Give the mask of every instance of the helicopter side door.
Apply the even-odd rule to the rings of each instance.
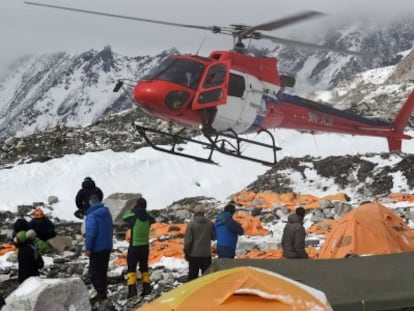
[[[210,64],[206,69],[202,77],[200,85],[195,95],[192,105],[192,110],[198,110],[225,104],[227,99],[228,88],[229,74],[229,66],[224,62]]]

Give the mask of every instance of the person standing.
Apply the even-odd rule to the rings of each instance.
[[[100,201],[100,197],[96,194],[92,194],[89,199],[90,207],[86,212],[85,227],[85,242],[86,254],[89,258],[89,268],[92,284],[98,294],[92,300],[93,302],[106,299],[107,291],[107,274],[110,255],[113,245],[113,223],[111,214],[108,208]]]
[[[143,290],[142,291],[142,296],[149,295],[151,292],[150,278],[148,265],[149,251],[149,237],[151,224],[155,223],[155,219],[147,212],[147,201],[142,197],[137,199],[136,203],[133,209],[126,212],[123,216],[123,220],[128,223],[131,231],[130,243],[127,254],[127,279],[128,291],[127,298],[129,299],[137,296],[137,265],[139,262],[139,269],[141,276]]]
[[[299,207],[295,209],[295,213],[288,216],[288,222],[285,226],[283,233],[281,242],[283,251],[283,256],[288,259],[298,259],[302,258],[305,259],[309,257],[305,250],[305,243],[306,233],[305,229],[303,225],[303,221],[305,214],[305,208]]]
[[[242,227],[238,222],[233,219],[233,216],[235,212],[235,208],[234,204],[230,204],[226,205],[223,211],[218,214],[215,221],[215,226],[217,241],[217,253],[219,258],[234,258],[238,239],[238,235],[243,235],[244,231]]]
[[[78,209],[75,211],[74,215],[79,218],[82,219],[90,206],[89,201],[91,195],[94,194],[98,196],[100,203],[103,199],[103,194],[102,190],[98,187],[96,185],[94,181],[91,177],[85,177],[85,178],[82,183],[81,188],[78,192],[75,199],[76,205]]]
[[[45,216],[44,213],[41,208],[40,209],[39,207],[34,210],[33,215],[34,218],[29,222],[29,227],[35,231],[38,238],[44,241],[46,241],[56,236],[55,226],[54,225],[50,220],[50,219]]]
[[[16,244],[18,248],[18,282],[22,283],[28,278],[32,276],[39,276],[39,269],[43,268],[44,264],[43,258],[32,243],[32,241],[26,237],[26,231],[20,231],[15,235]]]
[[[203,206],[196,206],[194,209],[194,218],[188,225],[184,237],[184,251],[185,257],[189,264],[188,282],[197,278],[200,270],[203,274],[211,264],[211,241],[216,239],[214,224],[204,216],[205,210]]]

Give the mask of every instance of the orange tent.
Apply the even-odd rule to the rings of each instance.
[[[240,266],[208,274],[175,288],[152,302],[141,307],[139,311],[164,310],[184,311],[205,310],[236,310],[240,311],[249,310],[273,310],[332,310],[324,293],[320,291],[270,271],[258,268]]]
[[[327,238],[319,254],[319,259],[336,258],[344,258],[347,254],[366,255],[373,255],[397,253],[414,251],[414,244],[413,235],[411,231],[402,219],[395,213],[379,203],[376,202],[364,204],[354,209],[335,222],[330,233]]]

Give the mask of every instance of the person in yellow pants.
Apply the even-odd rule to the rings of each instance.
[[[141,274],[142,288],[142,295],[149,295],[151,292],[150,278],[148,266],[149,248],[149,233],[151,224],[155,223],[155,219],[146,211],[147,201],[143,198],[139,198],[136,203],[133,209],[126,212],[123,216],[123,220],[129,224],[131,231],[130,245],[128,249],[127,258],[128,271],[127,276],[128,293],[127,298],[129,299],[137,296],[137,272],[136,274],[137,264],[139,264],[139,270]]]

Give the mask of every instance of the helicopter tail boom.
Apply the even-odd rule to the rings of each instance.
[[[400,111],[397,115],[394,121],[395,126],[395,130],[396,136],[387,138],[388,142],[389,151],[401,151],[402,143],[402,139],[411,139],[412,137],[404,134],[403,132],[406,126],[414,108],[414,90],[413,90],[402,107]]]

